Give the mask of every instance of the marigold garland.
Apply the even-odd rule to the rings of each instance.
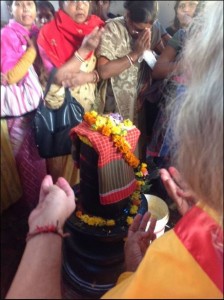
[[[124,159],[131,167],[135,169],[135,173],[137,180],[136,186],[136,190],[130,197],[131,201],[131,205],[129,213],[127,217],[126,221],[128,225],[132,224],[134,216],[137,214],[139,207],[141,203],[141,192],[142,188],[145,184],[144,178],[148,173],[147,168],[147,164],[139,162],[141,161],[132,153],[130,144],[126,141],[125,136],[127,136],[127,130],[133,128],[133,123],[129,119],[125,120],[118,114],[112,114],[104,116],[98,115],[98,113],[94,111],[91,111],[84,114],[84,120],[90,125],[92,129],[99,132],[105,136],[111,137],[114,145],[122,154]],[[78,210],[75,215],[85,223],[91,226],[112,226],[116,225],[115,220],[111,219],[105,219],[101,217],[87,215]],[[91,145],[90,142],[87,144]]]
[[[140,160],[133,154],[130,144],[126,141],[125,136],[127,136],[127,130],[133,128],[133,123],[128,119],[124,120],[117,114],[112,114],[103,116],[98,114],[95,110],[84,114],[84,120],[90,125],[92,129],[99,132],[105,136],[111,137],[114,145],[122,154],[124,159],[130,166],[134,168],[138,168],[140,164]]]

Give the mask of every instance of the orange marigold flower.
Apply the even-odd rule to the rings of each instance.
[[[82,211],[78,211],[80,210],[76,211],[76,215],[79,219],[82,215]]]
[[[103,126],[101,132],[104,136],[108,136],[109,137],[111,133],[111,129],[107,126]]]
[[[141,202],[141,200],[140,199],[136,199],[132,201],[132,204],[139,207],[139,206]]]

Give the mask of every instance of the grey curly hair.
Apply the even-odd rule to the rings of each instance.
[[[217,211],[222,221],[223,209],[223,5],[222,1],[206,1],[204,11],[199,16],[195,18],[190,29],[190,36],[186,43],[185,49],[183,53],[183,59],[184,69],[188,71],[188,84],[187,91],[184,102],[177,117],[175,129],[175,133],[178,143],[176,154],[177,162],[186,180],[202,201]]]

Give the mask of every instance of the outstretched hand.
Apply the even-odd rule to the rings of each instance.
[[[97,27],[95,28],[94,28],[92,32],[84,38],[82,43],[81,48],[82,49],[87,51],[87,55],[90,52],[95,50],[98,46],[100,42],[102,34],[104,30],[103,26],[102,28]]]
[[[74,193],[69,184],[65,179],[61,177],[57,180],[56,184],[53,184],[52,178],[50,175],[46,175],[42,183],[39,198],[39,202],[37,206],[31,213],[28,220],[29,226],[29,233],[35,231],[37,225],[38,226],[56,225],[58,221],[58,228],[62,229],[67,218],[71,215],[75,208],[75,197]]]
[[[146,212],[143,216],[139,214],[135,217],[133,222],[130,226],[128,232],[128,236],[124,246],[126,271],[134,272],[142,260],[150,244],[156,237],[154,231],[156,223],[156,219],[149,217],[151,216],[149,212]],[[147,231],[145,230],[150,218],[150,225]]]
[[[168,171],[165,169],[161,169],[160,172],[161,179],[168,194],[172,200],[176,203],[177,207],[178,210],[181,215],[183,215],[195,204],[196,200],[196,196],[193,192],[187,185],[184,181],[177,169],[173,167],[169,167]]]

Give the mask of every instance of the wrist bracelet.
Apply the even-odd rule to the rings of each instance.
[[[77,59],[78,60],[82,63],[86,61],[79,55],[78,51],[77,50],[74,54]]]
[[[60,229],[58,228],[58,224],[59,222],[57,220],[57,224],[56,226],[54,225],[38,226],[36,226],[36,230],[34,232],[30,233],[27,234],[26,241],[27,242],[33,237],[40,234],[51,233],[57,234],[58,235],[62,238],[66,237],[70,235],[69,233],[63,233],[62,229]]]
[[[93,71],[94,77],[94,81],[92,82],[96,83],[99,82],[100,78],[99,74],[98,74],[97,70],[95,70]]]
[[[128,58],[130,65],[131,67],[133,64],[133,59],[128,55],[124,55]]]

